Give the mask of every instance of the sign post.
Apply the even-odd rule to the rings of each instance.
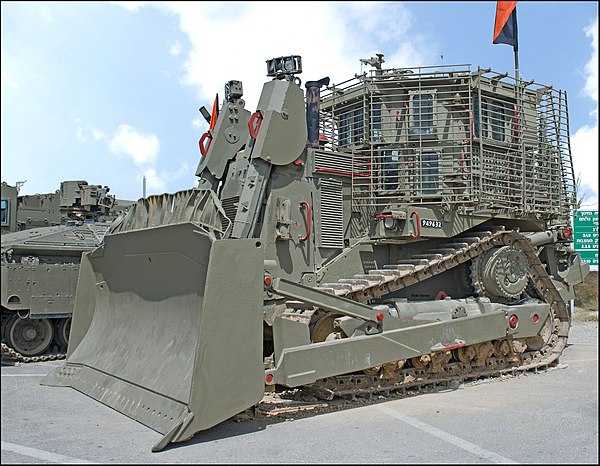
[[[574,249],[581,257],[583,261],[587,262],[591,268],[597,270],[598,266],[598,210],[580,210],[575,212],[574,225]]]

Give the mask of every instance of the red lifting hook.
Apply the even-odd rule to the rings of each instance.
[[[202,136],[199,141],[199,144],[200,152],[202,156],[206,156],[207,153],[212,141],[212,136],[209,131],[206,131]],[[208,137],[209,139],[208,143],[205,144],[205,141]]]
[[[253,139],[256,139],[259,130],[262,122],[263,118],[260,112],[258,111],[257,111],[253,113],[248,122],[248,126],[250,135]],[[255,121],[258,117],[259,118],[258,122],[255,127]]]

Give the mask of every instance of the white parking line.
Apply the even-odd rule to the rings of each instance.
[[[376,409],[403,422],[443,440],[457,447],[481,457],[489,460],[495,463],[504,463],[516,464],[518,463],[495,453],[482,448],[465,440],[448,433],[428,424],[408,416],[402,414],[391,408],[384,406],[376,406]]]
[[[43,377],[47,375],[48,374],[1,374],[1,377]]]
[[[56,463],[69,464],[99,464],[92,462],[67,456],[33,448],[11,443],[3,441],[1,441],[1,450],[6,451],[10,451],[18,454]]]

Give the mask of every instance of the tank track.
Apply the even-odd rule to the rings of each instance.
[[[438,385],[447,385],[532,371],[543,370],[556,365],[567,341],[570,324],[570,317],[565,303],[528,240],[515,230],[507,231],[502,227],[495,230],[473,232],[450,239],[447,243],[394,265],[387,265],[379,270],[371,270],[368,274],[356,275],[350,279],[342,279],[334,283],[319,285],[318,289],[361,302],[367,301],[425,280],[477,257],[494,247],[511,246],[523,252],[527,258],[529,269],[527,292],[551,305],[550,321],[543,330],[544,335],[542,340],[528,342],[520,340],[496,340],[472,346],[475,351],[471,361],[464,362],[455,350],[444,353],[433,353],[408,364],[404,361],[396,361],[358,373],[326,378],[303,388],[324,400],[331,400],[335,397],[351,398],[381,394],[389,396],[391,392],[404,394],[408,390],[422,391],[426,387],[434,388]],[[298,301],[290,301],[283,317],[295,320],[312,318],[319,315],[319,311]]]
[[[44,362],[48,361],[61,360],[66,358],[66,353],[61,353],[67,348],[57,343],[53,349],[52,345],[41,354],[34,356],[27,356],[22,354],[4,341],[0,343],[0,353],[2,357],[13,362],[26,363]],[[5,336],[5,326],[9,318],[3,318],[2,327],[2,339],[4,340]]]
[[[65,359],[67,355],[62,353],[58,354],[46,354],[35,356],[25,356],[19,353],[4,343],[0,343],[2,357],[6,357],[8,359],[23,363],[30,363],[51,361]]]

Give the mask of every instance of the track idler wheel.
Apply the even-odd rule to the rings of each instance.
[[[55,328],[55,340],[60,352],[64,352],[67,350],[70,331],[71,325],[71,318],[67,318],[63,319],[56,319]]]
[[[504,339],[502,340],[497,340],[493,342],[494,348],[494,352],[497,357],[502,358],[509,356],[512,352],[512,348],[508,340]]]
[[[485,366],[487,360],[494,352],[494,347],[492,343],[488,341],[488,342],[473,345],[476,353],[475,357],[473,361],[475,366],[478,367]]]
[[[437,352],[431,354],[431,372],[436,373],[442,372],[444,367],[450,360],[452,356],[452,351],[441,351]]]
[[[470,365],[476,355],[476,351],[473,345],[468,345],[470,346],[465,346],[458,348],[454,351],[454,358],[458,361],[466,365]]]
[[[394,361],[384,364],[383,365],[380,373],[379,378],[383,380],[394,380],[397,376],[396,370],[399,370],[403,368],[407,360],[397,360],[399,361]]]
[[[433,373],[438,373],[442,371],[444,366],[448,363],[452,356],[452,351],[441,351],[415,357],[410,359],[411,364],[415,369],[427,371]]]
[[[4,333],[5,333],[6,344],[19,353],[24,356],[36,356],[44,353],[48,348],[53,340],[54,332],[53,326],[48,319],[39,319],[21,318],[17,313],[7,321]]]
[[[375,367],[368,368],[363,371],[367,376],[372,377],[379,377],[379,372],[381,368],[381,366],[373,366]]]
[[[412,367],[418,370],[427,370],[430,364],[431,360],[431,356],[430,354],[427,354],[416,357],[410,358],[410,363]]]
[[[514,339],[516,340],[512,340],[512,345],[511,345],[514,352],[518,354],[523,354],[527,349],[527,344],[525,339]]]
[[[329,312],[323,312],[325,313],[316,314],[310,324],[310,331],[311,341],[315,343],[318,342],[330,341],[336,339],[338,339],[343,336],[341,330],[334,327],[334,323],[335,319],[340,317],[340,315]]]
[[[395,371],[402,369],[407,361],[405,360],[399,360],[386,363],[382,365],[371,368],[366,369],[363,371],[367,376],[371,377],[375,377],[380,380],[393,380],[397,378],[399,374]]]

